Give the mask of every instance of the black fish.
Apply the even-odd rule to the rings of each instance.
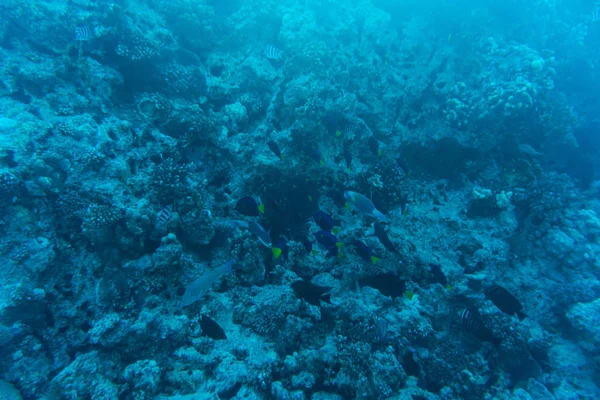
[[[255,217],[259,215],[259,213],[264,213],[264,204],[259,204],[253,197],[249,196],[244,196],[246,197],[241,198],[236,205],[236,210],[241,214],[247,216]]]
[[[316,161],[319,162],[320,165],[324,165],[324,159],[320,151],[317,148],[307,146],[303,148],[304,152],[311,158]]]
[[[200,326],[202,330],[201,336],[206,336],[211,338],[215,340],[224,340],[227,338],[225,333],[223,329],[219,325],[219,324],[209,317],[205,315],[201,316]]]
[[[403,296],[406,289],[406,281],[401,279],[396,275],[392,273],[384,273],[381,274],[363,278],[359,280],[360,286],[369,286],[377,290],[384,295],[392,297],[392,299]]]
[[[282,160],[284,160],[284,157],[281,152],[276,142],[272,140],[271,140],[267,143],[269,148],[270,149],[271,149],[275,155],[281,159]]]
[[[468,308],[464,308],[459,311],[459,315],[462,323],[463,328],[466,332],[470,333],[474,336],[484,341],[490,342],[497,345],[500,341],[499,339],[495,338],[493,332],[482,323],[481,317],[477,311]]]
[[[329,291],[330,292],[332,288],[319,286],[307,281],[299,280],[292,283],[291,286],[294,291],[298,297],[302,298],[310,304],[316,306],[320,306],[320,301],[323,301],[327,303],[331,304]]]
[[[496,284],[485,290],[485,296],[493,302],[500,310],[509,315],[512,315],[516,314],[520,321],[521,321],[528,316],[521,311],[523,309],[522,305],[509,291],[502,287]]]
[[[433,281],[439,283],[446,288],[450,290],[451,288],[448,284],[446,276],[442,270],[440,265],[434,264],[430,264],[430,267],[431,273],[433,277]]]
[[[374,154],[378,156],[382,156],[382,152],[380,148],[379,147],[379,143],[377,139],[373,136],[370,136],[368,140],[368,143],[369,147]]]
[[[328,250],[328,256],[339,256],[339,250],[343,245],[330,231],[324,230],[319,230],[315,235],[316,241]]]
[[[382,223],[377,220],[374,224],[374,231],[376,236],[385,248],[389,251],[398,254],[400,254],[391,240],[390,240]]]

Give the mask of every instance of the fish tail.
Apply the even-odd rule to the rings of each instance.
[[[370,257],[372,262],[374,265],[378,263],[377,262],[379,261],[379,258],[374,256],[372,256]]]
[[[282,154],[281,153],[280,158],[283,162],[285,159],[284,155]]]
[[[381,157],[382,155],[382,150],[380,149],[378,149],[378,156]]]
[[[341,249],[343,247],[343,243],[341,242],[336,242],[336,244],[335,244],[338,249]]]
[[[313,255],[317,255],[318,253],[318,251],[316,250],[311,250],[311,254]]]
[[[264,204],[259,204],[258,207],[258,211],[263,214],[264,214],[265,210],[265,208]]]
[[[408,300],[412,300],[414,296],[414,293],[411,291],[405,291],[404,293],[404,297],[408,299]]]
[[[340,228],[338,227],[333,227],[332,229],[332,233],[335,235],[337,235],[338,231],[339,233]]]
[[[273,247],[272,250],[273,255],[276,259],[282,254],[282,250],[279,248]]]

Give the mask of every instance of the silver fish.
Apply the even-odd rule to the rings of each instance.
[[[184,307],[193,303],[201,299],[206,293],[213,283],[223,275],[232,271],[233,260],[229,260],[226,264],[211,271],[205,274],[196,280],[190,285],[187,288],[180,303],[180,307]]]

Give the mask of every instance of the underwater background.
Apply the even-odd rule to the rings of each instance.
[[[600,399],[600,2],[578,0],[4,0],[0,1],[0,399],[301,399],[324,400],[359,399]]]

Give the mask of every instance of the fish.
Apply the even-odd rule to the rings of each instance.
[[[315,222],[321,229],[330,231],[334,228],[335,224],[335,222],[333,218],[328,214],[321,210],[318,210],[313,216],[313,218]]]
[[[400,204],[402,215],[405,217],[407,215],[408,211],[408,195],[406,194],[401,194],[400,200]]]
[[[91,39],[95,36],[88,26],[87,25],[83,25],[75,28],[75,40],[78,41],[86,41]]]
[[[202,332],[201,336],[205,336],[210,338],[214,340],[223,340],[228,339],[224,331],[219,324],[209,317],[205,315],[201,315],[200,325]]]
[[[374,288],[384,295],[391,297],[393,301],[398,297],[402,297],[406,291],[406,281],[394,274],[389,272],[361,278],[358,282],[361,287],[368,286]]]
[[[463,329],[477,338],[484,341],[492,343],[496,345],[500,343],[500,339],[496,338],[491,330],[484,325],[480,315],[476,310],[467,308],[461,308],[458,312],[462,325]]]
[[[343,156],[346,163],[346,171],[349,172],[351,171],[352,155],[349,145],[348,146],[345,142],[343,148]]]
[[[279,258],[281,256],[284,261],[287,261],[288,259],[289,250],[285,238],[280,237],[272,248],[273,255],[275,259]]]
[[[272,140],[270,140],[267,144],[270,150],[278,157],[283,161],[284,159],[284,157],[280,150],[280,149],[276,142]]]
[[[215,281],[219,279],[223,275],[232,271],[233,259],[225,264],[213,270],[206,273],[187,287],[180,303],[180,308],[194,303],[202,298],[206,293]]]
[[[408,167],[405,161],[402,157],[398,157],[400,158],[396,158],[396,162],[398,166],[399,167],[400,167],[405,174],[410,177],[412,173],[412,171]]]
[[[378,221],[374,221],[374,231],[375,235],[384,247],[389,251],[393,253],[400,254],[396,248],[394,244],[389,238],[385,229],[382,223]]]
[[[382,153],[382,151],[380,147],[379,146],[379,142],[374,136],[370,136],[368,140],[368,145],[373,154],[377,155],[377,156],[381,157]]]
[[[410,291],[409,292],[408,290],[404,292],[404,297],[408,299],[408,300],[412,300],[414,296],[414,292]]]
[[[599,22],[600,20],[600,8],[598,8],[592,12],[592,22]]]
[[[260,224],[254,221],[248,221],[248,230],[257,237],[260,243],[266,247],[271,248],[272,246],[272,241],[270,235],[270,231],[266,231]]]
[[[299,280],[292,283],[291,286],[297,296],[301,298],[310,304],[316,306],[320,306],[322,301],[331,304],[329,291],[331,291],[331,287],[325,287],[319,286],[307,281]]]
[[[303,149],[308,156],[319,163],[322,167],[325,164],[324,159],[320,151],[317,149],[313,147],[308,147],[308,146]]]
[[[356,247],[358,255],[364,260],[368,262],[371,262],[376,265],[379,260],[379,256],[378,258],[374,253],[371,248],[361,241],[356,239],[352,241],[352,245]]]
[[[236,205],[236,211],[243,215],[253,217],[259,216],[260,214],[264,214],[265,206],[261,202],[257,202],[255,198],[251,196],[245,196],[238,201]]]
[[[302,244],[306,251],[311,254],[314,255],[318,253],[316,250],[313,250],[313,246],[311,241],[305,236],[303,236],[298,239]]]
[[[167,224],[171,217],[172,211],[172,205],[169,204],[161,209],[159,213],[157,214],[157,218],[156,227],[158,228],[163,226]]]
[[[359,212],[365,214],[375,217],[381,221],[386,222],[387,218],[379,211],[375,207],[373,203],[365,196],[359,193],[351,191],[344,191],[344,197],[348,205],[351,206]]]
[[[511,316],[516,314],[520,322],[528,316],[522,312],[523,307],[519,300],[515,297],[506,289],[499,285],[495,284],[484,291],[486,298],[490,299],[501,311]]]
[[[268,59],[279,60],[283,59],[283,53],[280,49],[270,44],[266,44],[268,45],[265,45],[263,50],[265,55]]]
[[[335,235],[330,232],[326,230],[319,230],[315,235],[316,241],[328,250],[328,256],[339,256],[339,249],[343,247],[343,243],[339,242]]]
[[[448,284],[446,276],[442,270],[440,265],[435,264],[431,264],[429,265],[431,273],[433,277],[433,281],[439,283],[444,287],[449,290],[452,290],[452,287]]]

